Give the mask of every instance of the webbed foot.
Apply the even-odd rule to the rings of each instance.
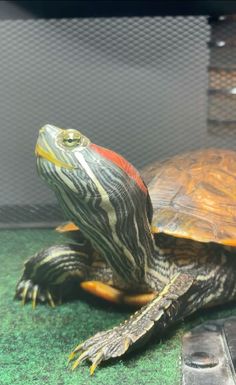
[[[82,361],[88,360],[92,362],[90,369],[90,374],[92,375],[97,366],[103,361],[123,355],[132,345],[145,340],[150,336],[155,326],[160,331],[168,327],[168,325],[182,317],[187,307],[186,295],[193,284],[194,278],[187,274],[181,273],[177,273],[153,300],[130,316],[130,318],[118,326],[106,331],[98,333],[81,344],[76,347],[69,357],[69,362],[75,359],[71,369],[75,369]],[[77,353],[81,355],[76,359]]]
[[[121,325],[110,330],[98,333],[81,344],[76,347],[72,352],[69,357],[69,362],[75,359],[71,369],[74,370],[82,361],[88,360],[92,362],[92,364],[90,367],[90,373],[92,376],[97,366],[103,361],[123,355],[128,349],[133,342],[131,338],[128,334],[124,329],[124,325]],[[75,360],[78,353],[81,355]]]
[[[16,292],[15,297],[16,298],[21,300],[22,305],[25,305],[26,302],[31,301],[32,301],[32,306],[34,310],[38,302],[45,303],[48,303],[51,307],[55,307],[55,303],[53,297],[52,292],[48,289],[43,288],[29,280],[21,280],[18,284],[16,288]]]
[[[26,261],[24,265],[23,273],[18,284],[17,283],[15,298],[21,299],[23,304],[31,300],[32,302],[33,308],[35,308],[37,302],[48,303],[53,307],[55,307],[54,299],[60,297],[61,289],[65,283],[67,287],[68,279],[77,277],[80,280],[83,275],[86,275],[91,262],[89,254],[89,245],[85,243],[76,245],[58,245],[47,248],[40,251]]]

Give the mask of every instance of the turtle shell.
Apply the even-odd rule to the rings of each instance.
[[[230,246],[236,246],[236,152],[224,149],[207,149],[190,152],[176,156],[166,161],[152,164],[144,169],[143,176],[149,188],[149,192],[154,211],[152,223],[154,232],[163,233],[178,237],[187,238],[203,242],[213,242]]]

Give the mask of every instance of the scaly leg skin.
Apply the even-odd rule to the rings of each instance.
[[[18,284],[17,284],[15,297],[21,300],[24,305],[26,301],[31,300],[34,309],[36,305],[36,301],[47,302],[53,307],[55,306],[54,296],[53,295],[64,283],[76,278],[80,281],[86,280],[100,280],[106,283],[110,282],[112,278],[112,272],[105,262],[98,259],[89,242],[84,240],[80,243],[64,245],[53,246],[43,250],[38,253],[25,262],[23,274]]]
[[[170,281],[168,285],[162,290],[156,298],[132,315],[129,319],[110,330],[98,333],[76,347],[69,357],[69,362],[75,359],[72,369],[75,369],[79,364],[85,360],[91,361],[90,374],[92,375],[99,364],[103,361],[123,355],[132,345],[139,341],[140,342],[146,334],[150,334],[156,326],[160,331],[179,319],[186,313],[186,293],[189,297],[189,289],[193,286],[194,278],[190,275],[183,273],[177,273]],[[77,352],[81,355],[76,359]]]

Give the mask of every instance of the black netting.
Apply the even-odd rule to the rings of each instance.
[[[209,126],[213,124],[219,128],[219,116],[234,118],[236,112],[233,108],[235,97],[214,92],[222,80],[228,89],[232,86],[228,78],[230,66],[221,70],[213,62],[212,52],[209,66],[209,40],[213,41],[207,17],[137,17],[129,18],[34,20],[0,20],[0,114],[1,118],[0,165],[1,186],[0,203],[0,226],[29,224],[53,223],[60,220],[61,215],[57,209],[54,195],[38,177],[35,168],[34,147],[39,127],[46,123],[78,128],[98,144],[109,147],[123,154],[138,168],[155,159],[159,159],[187,150],[206,146],[236,147],[231,137],[232,129],[227,136]],[[229,65],[233,52],[227,49],[224,59]],[[214,48],[216,57],[221,51]],[[208,88],[208,66],[210,77]]]

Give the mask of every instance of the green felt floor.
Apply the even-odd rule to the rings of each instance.
[[[23,308],[19,302],[13,300],[15,285],[20,275],[24,259],[44,247],[65,241],[63,237],[50,230],[19,230],[17,231],[0,231],[0,238],[0,379],[0,385],[40,385],[44,384],[55,385],[106,385],[128,384],[143,385],[177,385],[181,383],[180,357],[181,349],[181,335],[193,325],[200,322],[206,317],[217,318],[232,314],[236,315],[236,306],[231,305],[226,308],[217,309],[202,313],[182,323],[171,330],[165,339],[164,335],[160,342],[154,339],[144,348],[138,352],[101,366],[96,371],[92,378],[89,374],[89,365],[84,363],[75,372],[71,372],[66,366],[67,357],[72,348],[77,344],[98,331],[112,327],[128,316],[130,310],[120,309],[90,297],[67,302],[53,309],[47,306],[40,305],[33,311],[29,303]]]

